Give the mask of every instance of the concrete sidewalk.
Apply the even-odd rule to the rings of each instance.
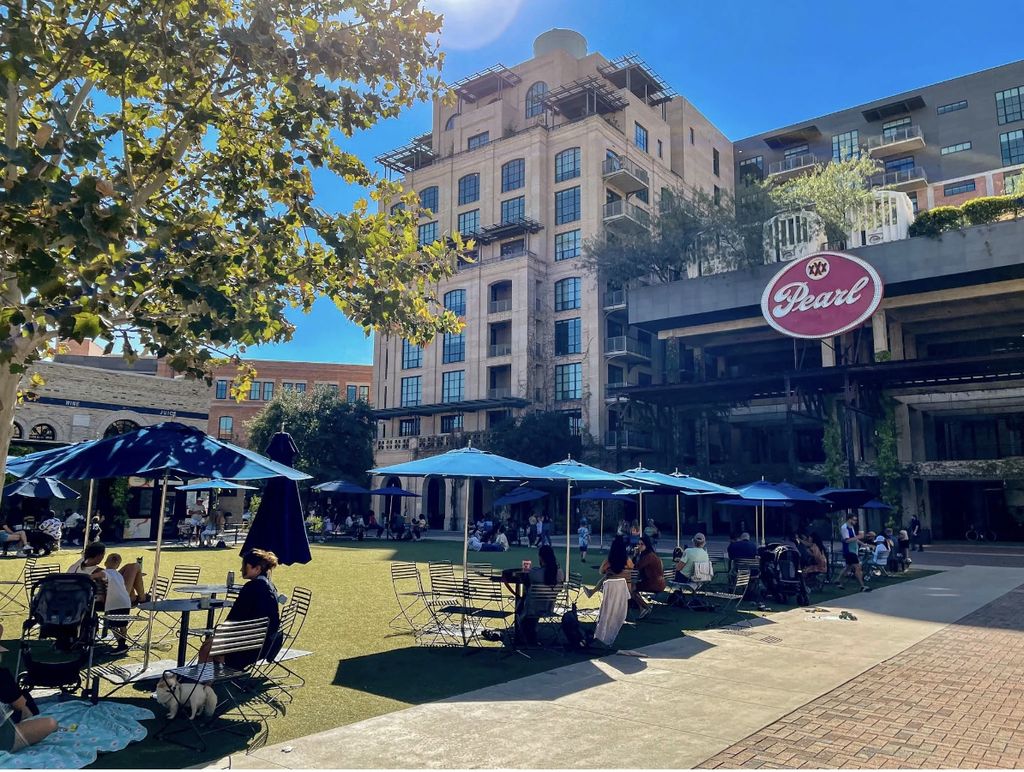
[[[363,768],[384,767],[470,768],[489,767],[540,768],[622,768],[641,749],[645,768],[690,768],[1023,584],[1024,569],[968,566],[864,594],[849,596],[828,607],[837,613],[812,613],[800,608],[757,620],[750,628],[706,631],[648,647],[632,655],[615,654],[400,711],[219,761],[209,767]],[[837,620],[840,609],[852,611],[858,621]],[[660,610],[656,615],[668,625],[675,610]]]

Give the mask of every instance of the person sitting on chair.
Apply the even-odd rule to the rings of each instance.
[[[584,593],[589,597],[599,590],[605,581],[609,579],[624,578],[631,595],[633,591],[631,581],[631,572],[634,566],[628,555],[626,544],[626,538],[622,536],[616,536],[609,547],[609,551],[599,570],[602,576],[594,588],[583,587]]]
[[[676,570],[676,582],[691,583],[694,570],[697,563],[710,563],[710,558],[705,548],[706,539],[703,533],[696,533],[693,538],[693,546],[687,548],[675,566]]]
[[[64,517],[63,530],[65,535],[71,543],[73,545],[77,546],[84,537],[84,526],[85,518],[79,513],[67,508],[64,512]]]
[[[213,658],[209,655],[213,638],[207,638],[201,646],[198,657],[200,662],[219,661],[240,669],[253,664],[260,659],[271,659],[277,655],[283,642],[280,632],[279,594],[270,577],[270,573],[279,564],[274,552],[256,549],[248,551],[243,558],[241,572],[246,580],[225,619],[230,622],[240,622],[268,618],[267,634],[262,649],[258,651],[254,650]]]
[[[14,545],[18,549],[25,549],[27,545],[27,536],[24,531],[14,531],[9,527],[5,521],[0,521],[0,545],[4,545],[5,551],[9,548],[8,545]]]
[[[16,680],[8,669],[0,667],[0,702],[10,707],[12,711],[10,715],[5,716],[0,712],[0,751],[15,753],[44,739],[58,729],[57,722],[51,717],[39,717],[39,710],[30,692],[19,687]],[[0,639],[3,635],[3,628],[0,624]]]
[[[552,605],[546,598],[542,601],[531,595],[530,588],[540,585],[551,587],[559,586],[564,580],[564,573],[559,566],[553,548],[549,545],[541,545],[538,550],[538,562],[531,568],[528,577],[529,584],[522,602],[522,617],[520,623],[520,628],[527,643],[533,645],[537,644],[537,626],[540,615],[550,613]]]
[[[633,599],[640,608],[639,619],[643,619],[651,613],[653,606],[640,594],[644,592],[656,594],[665,590],[666,586],[662,562],[655,551],[654,542],[651,536],[645,534],[641,539],[638,546],[639,554],[637,565],[638,577]]]

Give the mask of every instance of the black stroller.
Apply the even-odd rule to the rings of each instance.
[[[92,578],[85,574],[49,574],[32,584],[29,617],[23,624],[19,651],[18,672],[19,683],[24,689],[45,688],[59,689],[63,695],[80,690],[91,695],[93,702],[97,699],[97,685],[92,677],[94,648],[99,625],[98,615],[95,609],[96,587]],[[38,641],[29,640],[34,629],[38,634]],[[43,641],[52,641],[52,645],[45,645]]]
[[[766,591],[776,602],[785,603],[789,601],[789,597],[795,595],[797,604],[801,606],[809,605],[810,600],[803,576],[800,553],[794,546],[781,543],[774,543],[758,548],[758,554],[760,561],[760,579]]]

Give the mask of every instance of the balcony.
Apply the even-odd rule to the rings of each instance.
[[[826,162],[812,153],[807,153],[772,162],[769,165],[768,177],[773,178],[782,179],[797,175],[813,168],[817,165]]]
[[[635,386],[637,384],[624,381],[618,382],[610,382],[605,385],[605,401],[610,403],[612,402],[625,401],[627,398],[619,393],[621,390]]]
[[[649,229],[651,222],[650,216],[647,211],[636,205],[624,200],[619,200],[604,204],[603,210],[603,223],[609,227],[621,227],[625,229]]]
[[[891,130],[882,135],[868,138],[867,143],[869,154],[873,157],[880,157],[914,151],[925,147],[925,142],[921,128],[917,126],[907,126]]]
[[[651,344],[624,336],[614,336],[606,339],[605,354],[606,358],[619,357],[639,361],[651,361]]]
[[[497,343],[489,345],[488,354],[489,357],[502,357],[511,355],[512,347],[511,343]]]
[[[498,314],[511,311],[512,307],[512,299],[507,299],[491,300],[488,305],[488,314]]]
[[[512,396],[511,388],[509,387],[490,388],[487,393],[487,398],[495,400],[506,399]]]
[[[887,171],[874,177],[872,181],[873,186],[885,188],[903,192],[920,189],[927,186],[928,180],[924,169],[918,165],[907,169]]]
[[[649,187],[649,177],[648,172],[626,157],[609,157],[602,162],[602,176],[605,182],[614,187],[625,194],[634,193]]]
[[[650,433],[631,430],[608,431],[605,436],[605,445],[606,449],[612,450],[620,448],[626,450],[653,450],[653,439]]]
[[[627,299],[625,290],[611,290],[604,293],[603,308],[604,312],[623,311],[627,309]]]

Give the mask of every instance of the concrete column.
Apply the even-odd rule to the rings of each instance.
[[[821,340],[821,347],[822,367],[834,367],[836,363],[835,348],[834,350],[835,341],[834,337]]]
[[[872,325],[873,349],[876,361],[879,353],[886,352],[890,352],[886,316],[885,310],[878,310],[872,316]]]
[[[893,360],[902,360],[905,356],[904,349],[903,332],[902,323],[898,321],[891,321],[889,324],[889,338],[890,350]]]
[[[910,410],[909,406],[901,402],[897,402],[895,409],[895,419],[897,431],[897,451],[899,460],[903,463],[909,463],[912,459],[912,448],[911,433]]]
[[[911,461],[923,461],[926,457],[926,450],[924,428],[924,417],[920,410],[915,409],[911,409],[909,413],[911,452]]]

